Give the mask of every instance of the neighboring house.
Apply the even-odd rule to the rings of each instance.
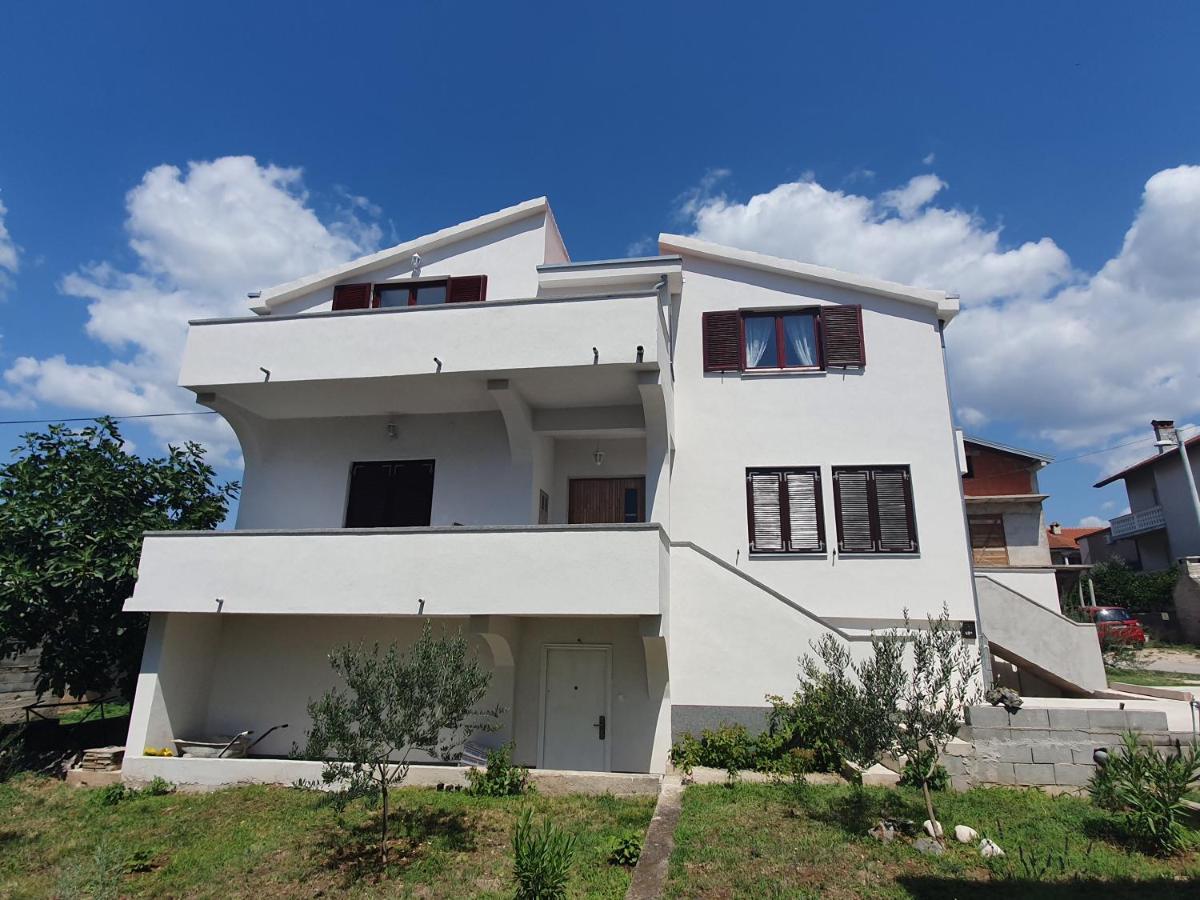
[[[1140,569],[1141,565],[1136,541],[1132,538],[1113,539],[1111,527],[1105,527],[1081,536],[1077,539],[1083,559],[1090,565],[1116,558],[1121,559],[1134,569]]]
[[[962,480],[975,573],[994,579],[1050,609],[1060,610],[1059,595],[1043,517],[1043,502],[1047,497],[1038,487],[1038,472],[1052,461],[1051,457],[974,437],[964,435],[965,469]]]
[[[1108,531],[1107,527],[1079,527],[1075,528],[1063,527],[1059,522],[1054,522],[1047,528],[1047,537],[1052,560],[1055,565],[1088,565],[1095,561],[1091,557],[1091,551],[1088,538]]]
[[[1181,557],[1200,556],[1200,530],[1178,448],[1172,448],[1134,464],[1096,483],[1095,487],[1099,488],[1120,480],[1124,481],[1131,513],[1111,519],[1110,525],[1112,541],[1132,541],[1135,566],[1152,571],[1172,567]],[[1186,440],[1193,474],[1200,483],[1200,435]],[[1128,554],[1117,550],[1110,554],[1128,558]]]
[[[254,316],[191,323],[179,381],[231,423],[245,458],[244,490],[234,531],[146,535],[135,592],[124,608],[152,614],[132,715],[124,771],[130,780],[161,774],[176,782],[291,781],[315,765],[283,759],[293,741],[303,742],[306,702],[333,682],[326,655],[339,642],[411,642],[425,617],[468,634],[493,675],[487,704],[505,708],[490,744],[513,741],[516,762],[546,768],[662,773],[673,736],[730,720],[763,725],[766,693],[790,694],[809,642],[833,633],[862,656],[874,631],[943,609],[968,637],[978,623],[941,338],[959,303],[943,294],[663,234],[657,257],[571,263],[546,200],[539,198],[251,296]],[[1003,640],[1038,666],[1065,665],[1071,683],[1093,681],[1063,649],[1084,632],[1034,602],[994,592],[979,600],[989,641]],[[265,728],[290,722],[255,748],[274,760],[159,759],[142,753],[177,739]]]

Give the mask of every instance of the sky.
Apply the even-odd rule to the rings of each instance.
[[[204,6],[139,2],[7,4],[0,14],[0,421],[195,410],[175,381],[187,318],[246,313],[246,293],[527,199],[547,194],[574,260],[653,253],[658,232],[679,232],[762,252],[959,293],[963,311],[946,332],[956,415],[968,433],[1055,456],[1040,478],[1049,522],[1095,524],[1127,510],[1123,487],[1091,488],[1099,478],[1151,453],[1150,418],[1200,422],[1200,5],[1192,3],[816,4],[603,3],[209,3]],[[217,416],[182,416],[123,423],[137,451],[154,455],[170,441],[201,440],[225,477],[239,476],[237,442]],[[0,425],[0,445],[12,448],[29,425]]]

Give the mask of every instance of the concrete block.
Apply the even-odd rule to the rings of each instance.
[[[1095,770],[1093,766],[1067,764],[1057,762],[1053,767],[1054,771],[1054,783],[1066,786],[1086,786]]]
[[[1093,732],[1117,732],[1125,730],[1128,724],[1125,711],[1108,709],[1093,709],[1088,711],[1089,729]]]
[[[900,775],[880,764],[875,764],[861,772],[861,781],[864,786],[887,787],[894,787],[899,783]]]
[[[1051,735],[1055,733],[1045,728],[1014,728],[1009,729],[1010,733],[1009,740],[1020,742],[1047,742],[1051,740]]]
[[[973,755],[975,753],[973,743],[955,738],[949,742],[944,751],[943,756],[966,757]]]
[[[1069,763],[1073,762],[1071,747],[1052,743],[1037,744],[1032,747],[1032,758],[1034,763]]]
[[[1050,728],[1060,730],[1072,729],[1085,731],[1089,729],[1088,711],[1084,709],[1052,709],[1047,710]]]
[[[1087,749],[1072,749],[1072,763],[1076,765],[1086,765],[1090,767],[1094,767],[1094,756],[1095,748]]]
[[[1010,762],[1003,762],[981,760],[977,762],[973,775],[975,783],[980,784],[1011,785],[1015,783],[1015,773],[1014,764]]]
[[[1125,714],[1128,727],[1139,731],[1154,731],[1165,732],[1168,727],[1166,714],[1162,712],[1143,710],[1126,710]]]
[[[1023,708],[1009,715],[1009,723],[1015,727],[1049,728],[1048,709],[1035,709]]]
[[[971,790],[975,785],[975,781],[970,775],[962,775],[960,776],[952,776],[950,782],[952,790],[960,792]]]
[[[1002,727],[1009,725],[1009,715],[1003,707],[981,706],[974,706],[967,709],[967,722],[974,727]]]
[[[1012,729],[1006,725],[1002,727],[973,727],[972,732],[972,742],[977,746],[984,743],[1004,741],[1010,740],[1012,736]]]
[[[1015,783],[1027,785],[1046,785],[1055,783],[1055,765],[1039,763],[1015,763],[1014,768]]]
[[[962,757],[952,757],[942,756],[941,763],[951,777],[961,775],[965,775],[967,771],[966,763]]]
[[[1000,762],[1015,763],[1033,763],[1032,748],[1029,744],[1001,743],[992,745],[980,754],[982,757]]]

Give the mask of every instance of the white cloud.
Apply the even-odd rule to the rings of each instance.
[[[0,300],[6,295],[12,284],[12,279],[19,270],[19,263],[20,251],[7,229],[6,222],[7,209],[4,203],[0,199]]]
[[[712,178],[688,196],[683,210],[697,236],[718,242],[914,284],[961,292],[964,311],[947,332],[956,398],[976,418],[1015,424],[1027,437],[1074,449],[1147,435],[1150,417],[1179,417],[1200,412],[1200,371],[1195,351],[1200,339],[1200,166],[1180,166],[1151,176],[1120,251],[1095,273],[1079,273],[1051,236],[1015,245],[1002,241],[1002,228],[960,208],[935,204],[945,185],[935,174],[918,175],[902,186],[873,197],[828,189],[810,179],[786,183],[741,202],[716,193]],[[1111,463],[1102,456],[1092,459],[1104,469]]]
[[[1077,527],[1086,528],[1102,528],[1109,526],[1109,521],[1096,516],[1089,515],[1081,518]]]
[[[3,373],[7,391],[0,391],[0,404],[29,407],[42,402],[88,411],[122,414],[195,410],[192,394],[175,386],[188,318],[248,314],[246,292],[282,282],[374,250],[381,236],[369,201],[342,192],[334,212],[323,221],[310,205],[299,169],[262,165],[250,157],[225,157],[210,161],[189,163],[186,172],[166,164],[154,168],[126,195],[127,231],[138,264],[129,272],[106,262],[92,263],[61,279],[63,293],[88,300],[87,334],[108,347],[114,358],[102,364],[80,364],[60,355],[44,358],[20,357]],[[237,443],[219,417],[182,417],[149,421],[161,440],[200,439],[213,446],[218,456],[233,453]]]
[[[922,158],[922,163],[928,166],[933,165],[936,159],[936,156],[934,152],[930,152]]]
[[[959,406],[956,411],[958,423],[967,428],[978,428],[984,426],[989,421],[987,415],[975,408],[967,406]]]

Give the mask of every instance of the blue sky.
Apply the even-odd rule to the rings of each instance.
[[[680,231],[805,260],[960,291],[966,313],[947,331],[959,414],[975,433],[1066,458],[1138,439],[1143,443],[1054,465],[1043,474],[1049,516],[1070,524],[1123,511],[1123,489],[1089,487],[1105,471],[1148,453],[1151,416],[1200,421],[1196,343],[1200,336],[1200,93],[1196,89],[1200,9],[1194,4],[752,4],[350,4],[209,2],[202,7],[144,3],[8,5],[0,23],[0,419],[188,409],[188,398],[171,389],[181,324],[189,315],[237,310],[246,290],[538,195],[549,195],[574,259],[605,258],[647,248],[658,231]],[[215,423],[186,418],[126,429],[143,452],[190,434],[208,440],[223,460],[237,455]],[[0,440],[13,446],[22,427],[0,425]]]

